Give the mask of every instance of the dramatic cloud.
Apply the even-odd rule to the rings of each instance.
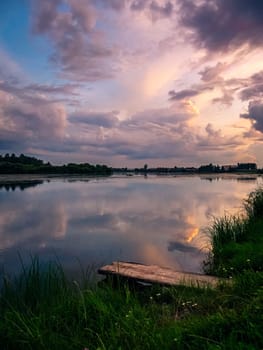
[[[149,6],[149,9],[153,20],[157,20],[162,18],[166,18],[171,16],[173,12],[173,4],[169,1],[166,2],[164,6],[160,6],[156,1],[152,1]]]
[[[100,4],[106,7],[106,8],[110,8],[117,11],[122,10],[124,9],[126,4],[129,0],[93,0],[94,4]]]
[[[169,92],[170,98],[170,100],[181,100],[189,98],[194,97],[208,90],[212,90],[213,88],[213,87],[202,85],[201,84],[199,85],[193,86],[193,88],[179,91],[171,91]]]
[[[243,101],[248,100],[255,98],[259,98],[263,97],[263,82],[260,84],[253,84],[252,86],[245,89],[241,91],[240,96]]]
[[[201,79],[205,82],[209,82],[218,80],[219,75],[224,72],[224,71],[227,67],[227,65],[228,64],[219,62],[214,66],[207,66],[201,71],[198,73],[201,75]]]
[[[118,112],[114,111],[112,112],[105,113],[99,112],[81,112],[77,113],[75,112],[69,119],[73,124],[80,123],[82,124],[93,125],[106,128],[112,128],[118,125],[119,119],[117,118]]]
[[[214,98],[212,101],[214,103],[218,103],[222,105],[229,106],[231,106],[234,100],[234,94],[236,91],[236,89],[229,90],[225,89],[222,90],[223,94],[221,97]]]
[[[178,102],[174,102],[171,106],[167,108],[157,109],[151,109],[143,111],[144,112],[137,113],[130,118],[123,122],[124,125],[136,125],[144,123],[148,123],[158,125],[160,126],[168,124],[176,125],[179,122],[186,121],[196,116],[196,111],[193,105],[189,102],[180,101]]]
[[[174,101],[169,108],[149,109],[135,114],[125,119],[121,119],[119,112],[113,111],[108,112],[90,111],[83,110],[72,113],[68,117],[65,109],[62,104],[51,102],[46,98],[31,94],[31,104],[28,98],[17,97],[13,94],[2,91],[0,95],[0,135],[1,141],[0,145],[2,149],[13,149],[17,148],[21,151],[28,149],[41,149],[51,154],[55,152],[61,155],[70,155],[74,159],[78,156],[82,158],[85,154],[94,155],[89,161],[100,160],[104,163],[115,158],[130,162],[149,161],[156,165],[165,160],[171,163],[184,163],[193,164],[193,153],[195,162],[206,163],[219,156],[224,159],[233,161],[237,155],[239,147],[243,145],[243,141],[237,137],[224,136],[221,131],[216,129],[211,123],[207,125],[205,130],[201,128],[195,127],[193,123],[198,116],[195,106],[189,101]],[[35,97],[37,103],[33,103]]]
[[[132,2],[130,6],[131,10],[137,11],[141,11],[145,9],[148,5],[149,4],[149,0],[136,0],[132,1]]]
[[[33,84],[26,85],[22,85],[17,82],[15,84],[11,81],[5,80],[7,81],[0,81],[0,91],[3,91],[9,93],[14,94],[17,96],[25,98],[27,96],[38,93],[42,95],[42,94],[63,95],[69,95],[73,96],[79,95],[76,93],[76,89],[80,86],[76,84],[51,85]]]
[[[23,86],[21,89],[30,93],[35,93],[37,92],[43,94],[55,94],[72,95],[70,96],[78,95],[75,90],[80,86],[76,84],[52,85],[47,85],[35,84],[31,84],[29,85]]]
[[[219,62],[214,66],[207,66],[202,70],[198,73],[201,77],[201,83],[193,85],[189,88],[177,91],[169,91],[169,100],[173,101],[174,100],[182,100],[187,99],[198,96],[202,94],[213,90],[216,88],[222,89],[223,96],[219,98],[214,99],[213,102],[217,102],[225,104],[231,104],[232,100],[233,100],[232,95],[230,97],[230,91],[226,91],[224,87],[226,85],[224,79],[219,74],[223,73],[227,66],[227,64]]]
[[[199,72],[201,76],[201,82],[197,84],[194,84],[189,88],[177,91],[173,90],[169,91],[169,100],[173,101],[193,98],[210,91],[220,90],[222,95],[211,99],[211,103],[216,103],[227,106],[231,106],[236,96],[238,98],[242,101],[246,101],[260,99],[263,97],[263,72],[261,71],[245,78],[238,78],[224,79],[222,74],[229,65],[218,62],[215,66],[208,66]]]
[[[157,19],[167,18],[171,17],[174,7],[172,1],[168,1],[162,2],[154,0],[133,0],[130,6],[130,9],[134,11],[145,11],[148,16],[154,21],[159,20]]]
[[[210,123],[205,127],[206,134],[205,136],[201,136],[199,139],[198,146],[200,150],[209,150],[209,152],[222,150],[237,149],[241,146],[244,145],[244,141],[242,141],[241,136],[225,136],[222,131],[221,129],[215,129],[213,125]]]
[[[242,114],[239,116],[242,118],[249,119],[252,123],[253,128],[263,133],[263,102],[261,101],[252,101],[254,102],[250,102],[248,108],[248,113]]]
[[[41,106],[45,104],[50,105],[55,103],[58,104],[65,103],[69,106],[80,105],[79,100],[80,94],[78,91],[80,86],[76,84],[66,84],[56,85],[38,84],[34,83],[26,85],[22,85],[18,80],[13,82],[12,80],[0,81],[0,109],[1,107],[1,99],[5,99],[8,97],[10,105],[14,103],[14,100],[19,101],[23,101],[23,104],[26,104],[34,106],[40,105]]]
[[[232,104],[235,95],[243,101],[252,101],[256,99],[261,99],[263,96],[263,72],[261,71],[246,78],[224,79],[222,78],[214,83],[214,87],[220,87],[222,91],[222,96],[212,100],[213,104],[218,102],[229,106]]]
[[[14,91],[17,92],[15,88],[12,90],[10,85],[8,91],[0,90],[0,131],[1,147],[5,149],[9,148],[12,149],[17,148],[21,150],[28,146],[38,145],[53,142],[57,142],[63,138],[66,125],[66,112],[64,106],[58,103],[51,102],[45,98],[35,95],[27,96],[23,98],[23,94],[15,94]]]
[[[66,2],[62,0],[48,0],[44,1],[38,0],[34,3],[34,33],[45,35],[50,39],[54,46],[54,52],[51,58],[53,62],[57,65],[62,72],[63,77],[76,80],[94,81],[111,77],[113,73],[113,68],[107,62],[106,58],[111,57],[114,53],[114,49],[106,43],[102,32],[96,29],[97,14],[95,7],[91,3],[84,0],[70,0]],[[60,8],[64,6],[63,10]]]
[[[39,140],[39,138],[43,139],[47,137],[59,137],[63,136],[63,132],[65,125],[65,112],[62,106],[51,104],[50,106],[46,101],[44,104],[35,106],[17,102],[12,105],[4,107],[2,112],[3,112],[2,120],[4,129],[15,134],[17,134],[26,139],[30,139]]]
[[[17,1],[16,6],[6,5],[10,10],[8,16],[2,16],[4,32],[0,36],[0,138],[1,150],[36,154],[54,162],[82,161],[101,162],[118,166],[137,166],[145,162],[157,166],[174,164],[193,165],[212,162],[229,163],[255,158],[263,159],[259,152],[262,132],[263,68],[262,62],[263,42],[263,1],[233,0],[30,0],[25,7]]]
[[[263,2],[260,0],[249,1],[245,0],[206,0],[202,1],[188,0],[180,0],[180,22],[184,27],[189,29],[189,34],[191,39],[198,47],[207,49],[210,51],[225,51],[237,48],[245,44],[252,46],[250,47],[261,46],[263,43],[263,23],[262,19],[263,15]]]
[[[201,92],[196,89],[184,89],[186,90],[177,91],[179,92],[171,91],[169,92],[170,98],[170,100],[179,100],[196,96]]]
[[[248,84],[249,86],[243,89],[240,93],[240,97],[242,101],[248,100],[262,98],[263,96],[263,71],[257,72],[259,73],[253,74],[250,78],[249,77],[245,83],[246,87]]]
[[[87,152],[92,150],[95,151],[97,156],[103,159],[109,157],[112,159],[121,157],[125,163],[127,159],[131,162],[146,161],[156,165],[166,159],[171,163],[182,163],[186,161],[189,164],[193,164],[193,153],[196,160],[201,163],[206,163],[219,157],[224,157],[225,161],[234,161],[239,153],[239,148],[245,144],[242,138],[237,136],[225,136],[221,131],[216,129],[211,123],[207,125],[205,129],[194,127],[191,125],[193,121],[197,116],[194,106],[189,102],[177,102],[168,108],[147,110],[136,114],[125,120],[116,122],[114,118],[111,126],[109,122],[109,116],[111,121],[114,116],[112,113],[98,114],[98,119],[95,118],[96,114],[92,113],[87,113],[78,117],[79,113],[76,113],[74,117],[70,117],[70,123],[71,137],[66,143],[74,148]],[[83,128],[81,125],[88,126]]]

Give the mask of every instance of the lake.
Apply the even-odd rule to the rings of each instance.
[[[27,263],[30,255],[38,255],[42,261],[58,259],[69,273],[75,273],[81,264],[84,268],[91,265],[96,267],[117,260],[133,261],[170,267],[180,270],[197,272],[201,271],[202,262],[209,248],[209,238],[206,230],[214,217],[241,212],[242,201],[253,189],[262,184],[262,177],[226,175],[227,176],[204,175],[200,176],[178,176],[174,177],[162,176],[131,176],[100,178],[63,178],[19,177],[15,183],[13,177],[0,177],[0,261],[1,271],[16,272],[21,266],[19,255]]]

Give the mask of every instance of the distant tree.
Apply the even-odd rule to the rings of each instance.
[[[4,157],[0,155],[0,174],[31,174],[40,173],[46,174],[46,173],[69,174],[86,174],[90,175],[94,174],[101,175],[110,175],[112,172],[112,168],[107,167],[106,165],[102,165],[98,164],[94,166],[88,163],[83,163],[79,164],[71,163],[61,166],[54,166],[48,162],[49,163],[44,163],[43,160],[38,159],[34,157],[26,156],[22,153],[18,158],[14,153],[10,156],[8,152]]]

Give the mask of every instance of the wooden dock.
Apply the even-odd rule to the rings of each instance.
[[[216,287],[222,279],[212,276],[194,273],[187,273],[183,272],[175,271],[169,268],[165,268],[154,265],[147,265],[129,262],[113,262],[112,264],[101,267],[98,271],[101,275],[120,277],[130,280],[155,284],[174,286],[179,285],[199,287]]]

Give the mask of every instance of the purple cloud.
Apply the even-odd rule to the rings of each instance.
[[[0,91],[10,92],[8,93],[16,94],[16,96],[24,96],[27,94],[35,94],[33,93],[47,94],[78,95],[75,90],[80,87],[80,85],[74,84],[49,85],[45,84],[36,84],[34,83],[26,85],[22,85],[17,81],[15,84],[11,81],[6,80],[1,82],[0,83]]]
[[[32,139],[39,140],[39,138],[45,139],[46,137],[51,138],[62,137],[65,126],[65,119],[66,117],[64,109],[60,106],[46,103],[41,105],[35,105],[35,106],[23,103],[17,102],[17,103],[8,105],[3,108],[3,118],[5,122],[5,128],[13,132],[22,137]]]
[[[91,0],[96,4],[100,4],[107,8],[110,8],[117,11],[123,10],[125,8],[126,4],[129,0]]]
[[[259,98],[263,97],[263,80],[262,83],[258,84],[251,84],[253,85],[249,87],[244,89],[240,92],[240,96],[241,100],[246,101],[244,100],[249,100],[255,98]]]
[[[223,95],[220,97],[214,98],[212,101],[212,103],[218,103],[222,105],[229,106],[231,106],[234,100],[234,94],[236,90],[237,89],[232,89],[228,90],[223,88],[222,91],[223,91]]]
[[[248,0],[206,0],[198,2],[194,0],[180,0],[180,21],[181,25],[190,30],[190,40],[200,48],[204,48],[210,51],[226,51],[230,49],[235,49],[244,44],[248,44],[253,47],[263,45],[263,23],[262,19],[263,15],[263,2],[260,0],[246,1]]]
[[[254,74],[245,81],[244,84],[246,87],[240,91],[240,97],[242,101],[257,99],[263,98],[263,71],[257,72],[259,73]]]
[[[79,105],[76,99],[79,95],[78,88],[79,90],[80,85],[76,84],[65,84],[55,85],[39,84],[33,83],[26,85],[22,85],[19,80],[13,81],[12,79],[0,82],[0,92],[5,98],[9,95],[17,99],[21,99],[25,103],[36,105],[36,104],[41,105],[46,104],[66,102],[70,106]],[[48,100],[44,97],[44,96],[48,96]],[[0,105],[1,103],[1,95],[0,97]]]
[[[199,73],[202,81],[198,84],[193,84],[190,88],[177,91],[172,90],[168,92],[170,101],[182,100],[195,97],[207,91],[215,89],[220,89],[222,93],[221,96],[212,99],[212,103],[217,103],[228,106],[231,106],[234,100],[235,95],[243,101],[259,99],[263,98],[263,71],[258,72],[246,78],[237,78],[225,79],[219,75],[227,68],[227,64],[219,63],[212,67],[206,67],[201,71]]]
[[[202,91],[200,91],[197,89],[187,89],[176,92],[174,91],[169,91],[170,100],[180,100],[192,97],[199,95]]]
[[[225,63],[218,62],[215,66],[211,67],[206,67],[201,71],[199,73],[201,76],[201,80],[205,82],[209,82],[213,81],[218,80],[220,74],[227,68],[227,64]]]
[[[206,91],[213,90],[214,86],[209,84],[197,84],[192,87],[192,88],[179,91],[173,91],[173,90],[168,93],[170,97],[169,100],[173,101],[178,100],[182,100],[197,96],[205,92]]]
[[[113,74],[113,68],[107,61],[108,58],[113,57],[115,53],[115,49],[105,42],[104,34],[96,29],[97,13],[96,8],[90,3],[84,0],[69,0],[66,2],[63,0],[45,0],[44,2],[40,0],[34,1],[34,12],[33,25],[34,33],[40,35],[46,35],[52,43],[55,51],[51,57],[51,61],[56,64],[61,72],[61,77],[81,81],[93,81],[110,78]],[[65,9],[61,10],[61,5],[65,5]]]
[[[6,84],[4,87],[1,83],[0,90],[0,140],[1,138],[0,149],[6,149],[15,150],[19,152],[24,151],[29,147],[36,145],[41,148],[46,144],[53,144],[61,142],[64,138],[66,125],[66,113],[63,105],[50,101],[37,93],[28,94],[30,89],[26,92],[21,91],[22,88]]]
[[[74,124],[79,123],[88,125],[92,125],[107,128],[112,128],[118,125],[119,121],[118,117],[117,119],[118,112],[114,111],[112,112],[105,112],[107,113],[99,112],[76,112],[72,115],[69,117],[69,121]]]
[[[141,11],[145,10],[149,3],[149,0],[133,0],[130,6],[130,9],[134,11]]]
[[[263,102],[261,101],[253,101],[249,103],[248,109],[248,113],[241,114],[240,117],[242,118],[249,119],[252,123],[252,128],[263,133]]]
[[[160,2],[155,0],[133,0],[130,5],[130,9],[133,11],[146,11],[146,12],[150,18],[154,21],[164,18],[168,18],[172,15],[174,8],[172,1],[167,1],[163,4],[162,2],[160,5]]]
[[[171,1],[167,1],[163,6],[158,4],[156,1],[152,1],[149,6],[149,9],[151,13],[153,20],[155,20],[163,18],[168,18],[172,15],[173,11],[173,5]]]
[[[179,101],[175,101],[169,108],[150,109],[137,113],[133,115],[128,119],[124,121],[122,125],[127,126],[125,125],[132,126],[139,125],[139,126],[151,124],[152,125],[164,126],[167,125],[175,125],[180,122],[184,122],[190,119],[194,116],[194,112],[188,108],[189,106],[187,103]]]
[[[36,149],[39,155],[44,152],[52,161],[58,153],[61,159],[65,157],[80,160],[88,154],[92,157],[88,161],[114,161],[119,158],[123,161],[135,162],[139,160],[150,161],[160,165],[160,160],[167,162],[193,163],[193,159],[197,162],[206,162],[219,155],[223,160],[226,153],[228,158],[234,159],[242,140],[232,137],[224,137],[220,131],[214,129],[212,125],[208,125],[204,133],[187,123],[196,115],[186,103],[176,102],[169,108],[145,110],[132,116],[126,120],[119,120],[117,112],[76,112],[67,117],[66,112],[62,105],[43,100],[41,104],[37,103],[29,103],[25,100],[14,97],[12,104],[2,96],[0,100],[0,112],[2,123],[0,127],[0,148],[23,152],[30,148],[32,154]]]

